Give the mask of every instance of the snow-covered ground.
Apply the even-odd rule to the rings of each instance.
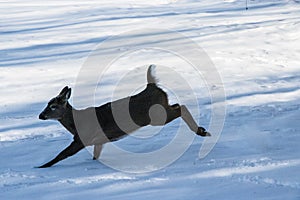
[[[62,0],[46,1],[24,0],[0,1],[0,114],[0,199],[75,199],[90,198],[113,199],[287,199],[300,199],[300,103],[300,3],[295,0],[254,0],[248,1],[249,10],[245,9],[246,2],[241,0],[177,0],[80,1]],[[130,31],[152,29],[159,40],[158,30],[167,29],[182,34],[202,47],[213,62],[222,79],[226,94],[227,111],[224,127],[220,138],[213,150],[204,159],[199,159],[199,150],[204,138],[196,137],[186,152],[177,160],[165,168],[151,172],[138,174],[119,171],[93,160],[89,151],[83,150],[74,156],[46,169],[33,168],[50,160],[71,142],[71,135],[55,121],[41,121],[36,118],[50,98],[54,96],[66,85],[75,87],[77,77],[87,57],[99,44],[113,36],[125,34],[124,40],[135,43],[140,36]],[[209,127],[211,116],[210,90],[200,78],[198,85],[191,69],[163,51],[152,49],[125,55],[114,63],[117,68],[102,81],[97,91],[95,104],[99,105],[110,100],[111,90],[126,69],[133,69],[152,63],[171,67],[194,84],[198,105],[194,105],[188,100],[191,94],[158,67],[156,71],[161,84],[167,83],[166,90],[170,89],[170,97],[173,102],[178,98],[190,108],[202,126]],[[115,143],[120,147],[133,152],[152,152],[169,143],[173,138],[181,121],[177,119],[155,134],[151,133],[158,127],[146,127],[132,137],[128,137]],[[131,92],[140,90],[145,81],[145,70],[137,70],[126,80],[129,84],[123,87]],[[116,156],[106,148],[102,159],[113,160]],[[180,40],[173,40],[175,46],[185,48]],[[101,49],[102,54],[113,53],[108,49]],[[201,113],[197,116],[197,106],[199,106]],[[125,95],[127,91],[121,91],[120,96]],[[187,136],[192,133],[186,128]]]

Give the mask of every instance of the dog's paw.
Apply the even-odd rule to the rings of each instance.
[[[202,127],[198,127],[197,133],[195,134],[202,136],[202,137],[206,137],[211,136],[211,134],[205,130],[206,129]]]

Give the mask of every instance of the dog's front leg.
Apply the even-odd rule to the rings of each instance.
[[[66,158],[75,154],[79,151],[84,148],[84,146],[81,142],[74,140],[70,145],[57,155],[54,159],[43,165],[38,167],[39,168],[45,168],[50,167],[56,163]]]
[[[102,144],[98,144],[94,145],[94,153],[93,160],[97,160],[100,156],[102,149]]]

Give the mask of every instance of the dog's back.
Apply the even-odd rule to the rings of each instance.
[[[165,108],[168,106],[168,98],[166,93],[162,89],[157,86],[157,81],[152,72],[154,67],[152,64],[148,69],[147,75],[147,79],[148,83],[145,89],[139,93],[135,95],[107,103],[101,106],[96,108],[96,113],[100,124],[105,134],[109,140],[114,141],[121,138],[127,134],[132,132],[139,128],[151,124],[151,119],[149,113],[150,108],[155,105],[159,105]],[[125,112],[120,112],[121,109]]]

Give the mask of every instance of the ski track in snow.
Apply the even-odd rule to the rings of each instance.
[[[198,1],[193,0],[113,1],[71,1],[67,0],[44,2],[32,0],[0,2],[0,78],[1,82],[0,89],[0,199],[75,199],[90,198],[113,199],[289,199],[300,199],[300,159],[299,155],[300,109],[299,99],[300,93],[300,25],[300,5],[298,1],[281,0],[260,0],[248,1],[249,10],[245,11],[245,1],[236,0]],[[151,28],[161,28],[162,23],[166,29],[178,31],[194,41],[205,50],[218,70],[224,84],[227,108],[226,119],[220,140],[210,154],[205,159],[198,159],[199,150],[203,140],[197,137],[188,150],[175,162],[163,169],[145,174],[130,174],[117,171],[93,160],[91,155],[86,149],[48,169],[33,168],[51,159],[71,142],[71,136],[58,123],[51,121],[40,121],[36,118],[50,98],[57,94],[64,85],[74,86],[78,73],[87,56],[99,44],[112,36],[136,29]],[[193,70],[186,68],[166,54],[149,50],[140,55],[136,53],[134,58],[128,57],[121,58],[116,64],[124,67],[112,72],[100,87],[96,102],[100,104],[110,100],[110,93],[117,78],[121,76],[126,68],[132,68],[163,60],[176,69],[195,86],[201,113],[197,119],[203,126],[208,127],[211,115],[211,104],[208,89],[197,80],[193,80]],[[134,152],[149,152],[162,147],[172,139],[179,122],[178,120],[171,123],[158,134],[149,138],[129,137],[115,143],[121,147]],[[195,114],[196,105],[189,103],[189,94],[175,82],[167,86],[176,88],[176,92]],[[135,75],[141,78],[133,78],[124,88],[124,95],[127,88],[145,82],[145,72],[137,70]],[[124,35],[124,40],[132,41],[133,45],[139,43],[139,35]],[[162,71],[156,69],[161,84],[168,83]],[[153,127],[147,127],[140,132],[152,136]],[[174,39],[174,46],[180,47],[182,41]],[[154,31],[153,35],[162,35],[167,33]],[[107,53],[112,49],[102,49],[101,53]],[[177,99],[170,94],[172,101]]]

